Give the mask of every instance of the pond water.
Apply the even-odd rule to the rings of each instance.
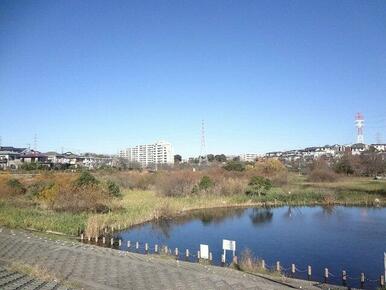
[[[269,266],[273,266],[278,260],[285,269],[290,268],[293,262],[300,270],[305,270],[308,264],[312,266],[312,279],[322,281],[325,267],[336,277],[330,277],[330,281],[336,284],[341,284],[341,271],[346,270],[349,276],[354,279],[359,278],[361,271],[365,273],[367,278],[371,280],[378,280],[383,271],[383,258],[386,251],[386,208],[348,207],[290,207],[268,208],[229,208],[195,211],[177,218],[148,223],[117,233],[114,237],[122,239],[122,250],[127,250],[127,241],[138,242],[142,245],[147,242],[152,250],[155,244],[166,245],[172,249],[179,248],[182,256],[186,248],[192,253],[196,254],[200,244],[207,244],[213,255],[213,264],[220,264],[222,251],[222,239],[236,240],[236,255],[241,256],[242,251],[247,248],[251,250],[255,256],[265,260]],[[375,288],[378,282],[366,281],[366,288]],[[349,285],[359,287],[359,281],[348,279]],[[306,273],[298,273],[295,277],[306,278]],[[230,262],[232,254],[227,252],[227,262]]]

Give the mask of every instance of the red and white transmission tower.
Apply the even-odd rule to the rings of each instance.
[[[356,143],[364,143],[364,136],[363,132],[364,122],[364,117],[362,113],[358,112],[355,116],[355,126],[357,130],[357,138]]]

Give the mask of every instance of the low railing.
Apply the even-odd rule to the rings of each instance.
[[[176,259],[191,262],[200,262],[205,261],[206,263],[213,264],[213,255],[210,251],[208,259],[202,259],[199,251],[193,252],[188,249],[182,252],[177,248],[172,249],[165,245],[144,243],[128,241],[123,245],[122,240],[109,236],[107,231],[105,231],[106,236],[98,237],[92,239],[91,237],[85,237],[83,233],[80,234],[80,241],[84,243],[96,244],[102,246],[146,255],[151,254],[167,255]],[[357,278],[350,275],[344,270],[339,274],[330,272],[329,268],[324,268],[323,275],[323,283],[327,284],[330,280],[330,277],[336,280],[339,276],[343,284],[342,285],[346,287],[354,282],[358,283],[362,290],[367,282],[376,283],[383,289],[385,288],[385,275],[380,275],[379,279],[368,279],[363,272]],[[304,269],[299,268],[294,264],[287,268],[283,267],[279,260],[273,265],[267,264],[265,260],[260,260],[260,266],[262,270],[264,270],[281,273],[290,278],[299,278],[298,273],[302,273],[307,275],[307,279],[311,282],[313,272],[311,264]],[[231,265],[238,266],[238,261],[237,256],[233,256]],[[220,266],[229,266],[222,255]],[[348,283],[348,281],[353,281],[352,283]]]

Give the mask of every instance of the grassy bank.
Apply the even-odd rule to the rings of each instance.
[[[343,177],[335,182],[329,182],[315,183],[307,181],[306,177],[295,175],[290,175],[287,184],[272,187],[266,194],[260,196],[254,195],[247,195],[240,192],[226,195],[215,192],[202,192],[198,194],[174,196],[169,196],[158,193],[154,188],[146,190],[123,188],[119,198],[112,197],[106,200],[106,207],[111,210],[100,214],[95,211],[84,211],[72,212],[64,210],[47,209],[46,203],[40,203],[38,197],[25,194],[12,195],[6,194],[0,197],[0,225],[15,228],[34,229],[40,231],[50,231],[59,232],[69,235],[77,235],[79,228],[86,229],[86,235],[94,236],[100,233],[105,227],[126,228],[154,219],[165,217],[172,217],[194,209],[239,206],[276,206],[288,204],[293,205],[362,205],[366,206],[381,205],[386,206],[386,181],[360,177]],[[64,180],[73,180],[74,176],[65,176]],[[46,180],[44,176],[37,176],[42,180]],[[28,183],[20,179],[24,184]],[[72,194],[66,194],[70,198]],[[144,181],[140,180],[140,184]]]
[[[64,233],[68,235],[77,235],[78,228],[84,228],[86,225],[89,214],[62,213],[52,212],[33,207],[20,207],[15,203],[7,201],[0,201],[0,225],[12,228],[32,229],[40,231],[50,231]]]

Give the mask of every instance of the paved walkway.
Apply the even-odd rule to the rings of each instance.
[[[27,232],[2,229],[0,233],[0,264],[16,262],[32,266],[42,267],[50,273],[71,285],[78,285],[73,288],[94,289],[220,289],[260,289],[264,290],[305,289],[323,289],[311,282],[289,279],[278,282],[226,268],[202,265],[195,263],[176,261],[171,259],[126,252],[79,243],[50,240],[39,237]],[[5,284],[7,280],[1,280],[1,272],[5,276],[10,273],[0,267],[0,288],[3,289],[1,285],[7,285],[8,289],[39,289],[39,282],[22,274],[14,274],[24,276],[18,280],[26,282],[18,288],[11,283]],[[31,279],[30,284],[27,279]],[[51,284],[41,284],[46,286]]]
[[[43,281],[29,276],[23,273],[12,271],[0,266],[0,289],[9,290],[18,289],[33,290],[37,289],[44,290],[65,290],[68,288],[63,287],[56,281]]]

